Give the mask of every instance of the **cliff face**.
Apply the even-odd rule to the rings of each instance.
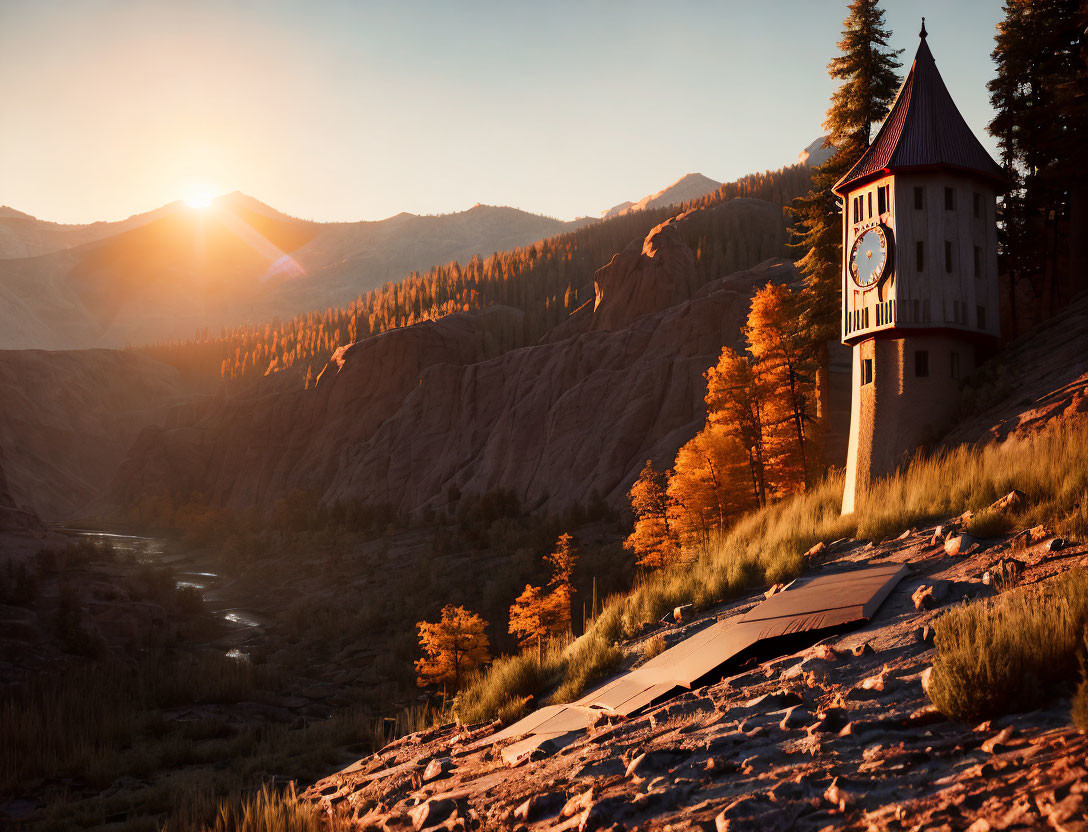
[[[726,344],[737,347],[751,294],[763,283],[797,279],[792,265],[772,260],[695,289],[694,256],[677,231],[682,218],[659,226],[598,272],[594,308],[583,307],[542,344],[497,355],[493,347],[504,327],[516,326],[514,310],[493,309],[479,315],[456,315],[375,336],[337,353],[313,388],[274,391],[221,402],[204,415],[173,427],[150,428],[142,434],[118,472],[112,492],[119,503],[158,493],[204,493],[217,504],[266,507],[295,488],[316,491],[327,501],[358,499],[408,512],[443,504],[450,483],[466,493],[512,488],[529,508],[555,512],[598,495],[617,508],[648,457],[670,465],[676,451],[703,423],[704,374]],[[770,205],[766,221],[778,221]]]
[[[33,511],[17,504],[11,494],[5,472],[3,452],[0,448],[0,532],[13,532],[20,533],[41,531],[42,527],[40,520]]]
[[[104,489],[135,437],[145,425],[165,422],[174,407],[192,398],[172,368],[133,353],[105,350],[58,352],[23,350],[0,352],[0,445],[5,451],[4,465],[12,497],[17,504],[32,507],[41,517],[51,520],[68,520],[102,496]]]

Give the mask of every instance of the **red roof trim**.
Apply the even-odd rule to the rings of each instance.
[[[1007,178],[972,132],[956,107],[940,75],[926,41],[923,37],[911,68],[886,119],[872,144],[844,177],[832,189],[840,196],[857,183],[901,170],[948,169],[983,178],[996,184],[1004,190],[1007,186]]]

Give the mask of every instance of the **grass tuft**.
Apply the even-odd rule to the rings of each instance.
[[[1077,569],[1038,584],[950,610],[936,621],[936,645],[938,653],[929,690],[930,699],[948,717],[969,722],[1039,707],[1063,684],[1069,682],[1077,665],[1077,655],[1083,650],[1085,627],[1088,622],[1088,570]]]

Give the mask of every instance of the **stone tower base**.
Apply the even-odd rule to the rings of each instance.
[[[862,500],[872,480],[893,474],[915,448],[938,437],[957,412],[963,379],[973,373],[976,363],[976,345],[972,340],[954,333],[912,333],[905,337],[899,332],[886,336],[877,335],[855,344],[852,349],[852,388],[849,441],[842,512],[849,515]],[[867,362],[871,362],[871,381],[862,378]]]

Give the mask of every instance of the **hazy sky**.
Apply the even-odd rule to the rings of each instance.
[[[76,222],[121,218],[200,191],[242,190],[290,214],[320,220],[380,219],[399,212],[438,213],[464,209],[478,202],[507,205],[564,218],[598,212],[657,190],[693,170],[721,180],[794,162],[799,151],[819,134],[833,84],[825,72],[845,16],[846,0],[672,2],[342,2],[54,0],[0,0],[0,76],[5,104],[0,130],[0,202],[49,220]],[[991,115],[985,84],[993,74],[990,53],[1001,0],[884,0],[887,16],[907,69],[916,47],[920,16],[926,14],[934,58],[969,125],[993,148],[983,129]]]

